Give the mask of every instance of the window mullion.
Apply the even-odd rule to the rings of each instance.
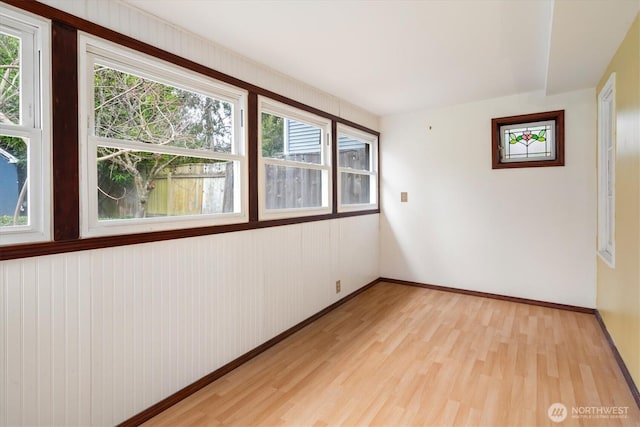
[[[42,134],[42,130],[39,128],[35,128],[23,126],[4,125],[0,124],[0,134],[7,136],[23,137],[30,138],[39,138]]]
[[[195,150],[191,149],[164,145],[150,144],[138,142],[92,136],[89,137],[90,142],[94,145],[133,151],[145,152],[163,154],[170,154],[187,157],[193,157],[207,159],[231,161],[240,161],[245,157],[241,155],[207,151],[203,150]]]
[[[340,167],[339,170],[342,173],[356,174],[359,175],[375,176],[378,174],[375,172],[356,169],[345,167]]]
[[[268,158],[262,158],[262,161],[266,164],[271,164],[277,166],[293,167],[297,168],[308,169],[328,171],[332,168],[328,165],[300,162],[280,159]]]

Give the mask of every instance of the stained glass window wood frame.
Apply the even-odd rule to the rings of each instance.
[[[546,112],[505,117],[492,119],[492,169],[511,168],[557,166],[564,166],[564,110]]]

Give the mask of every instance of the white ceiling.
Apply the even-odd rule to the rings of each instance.
[[[123,0],[133,6],[164,19],[267,66],[350,102],[378,115],[384,115],[423,108],[442,106],[537,90],[555,93],[595,86],[640,8],[640,0],[426,0],[420,1],[288,0]]]

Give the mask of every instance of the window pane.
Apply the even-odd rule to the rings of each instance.
[[[20,124],[20,94],[21,88],[20,73],[20,39],[1,32],[0,35],[0,123],[7,124]]]
[[[97,64],[94,66],[95,76],[94,88],[95,104],[95,134],[101,137],[137,141],[145,143],[219,152],[231,153],[233,138],[233,107],[231,103],[157,82]]]
[[[322,207],[322,190],[323,172],[319,170],[293,167],[288,167],[265,164],[266,185],[266,189],[265,193],[267,209],[309,208],[318,207]]]
[[[502,161],[518,161],[555,159],[554,136],[553,132],[554,126],[554,121],[534,126],[520,127],[502,127]]]
[[[355,174],[342,172],[341,175],[341,204],[368,204],[371,202],[370,193],[371,188],[370,183],[371,177],[368,175]]]
[[[371,166],[370,163],[370,144],[365,143],[355,139],[342,135],[339,138],[339,166],[353,169],[369,171]]]
[[[28,209],[28,155],[27,157],[28,140],[23,138],[4,136],[0,136],[0,227],[6,227],[29,224]]]
[[[234,171],[237,162],[178,156],[174,155],[127,151],[105,147],[98,147],[98,215],[100,220],[227,213],[234,212]]]
[[[322,156],[321,152],[322,144],[322,132],[320,127],[315,126],[300,122],[290,119],[266,113],[262,113],[262,156],[266,158],[272,158],[318,164],[322,164]]]

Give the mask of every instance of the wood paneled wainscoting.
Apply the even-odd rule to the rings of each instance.
[[[528,426],[640,426],[640,413],[596,319],[592,314],[390,283],[380,282],[266,351],[152,419],[145,425],[270,425],[323,426],[327,425]],[[549,408],[554,403],[564,404],[566,419],[555,424],[548,415]]]

